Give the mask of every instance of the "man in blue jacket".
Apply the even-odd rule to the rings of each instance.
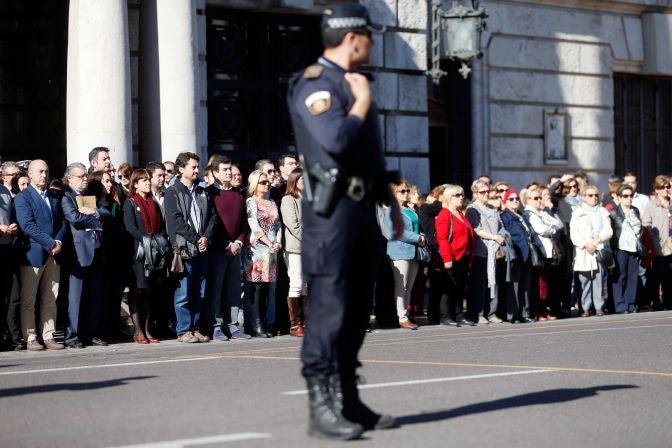
[[[45,161],[37,159],[31,162],[28,171],[31,182],[30,186],[16,196],[15,203],[17,222],[21,230],[22,244],[18,245],[18,258],[21,286],[20,301],[22,330],[27,349],[33,351],[48,349],[64,349],[63,345],[54,340],[56,313],[56,298],[58,294],[60,270],[59,260],[67,230],[61,206],[61,198],[54,192],[48,190],[49,170]],[[36,298],[39,290],[40,326],[43,345],[38,341],[35,314]]]

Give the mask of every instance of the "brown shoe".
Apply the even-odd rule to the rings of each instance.
[[[190,332],[186,332],[181,335],[178,336],[177,339],[179,342],[186,343],[199,343],[200,341],[197,337]]]
[[[589,311],[584,311],[581,315],[581,317],[589,317],[590,315]]]
[[[289,333],[291,336],[300,337],[304,337],[305,335],[303,327],[300,325],[296,325],[298,326],[292,326],[290,329]]]
[[[417,325],[412,323],[411,321],[407,319],[402,319],[404,320],[399,320],[399,327],[402,328],[413,330],[417,330],[418,328],[418,326]]]
[[[45,349],[43,345],[38,342],[40,341],[35,340],[31,340],[26,343],[26,349],[29,351],[40,351]]]
[[[65,348],[65,346],[64,345],[57,342],[52,338],[53,339],[48,339],[44,340],[44,344],[48,350],[61,350]]]
[[[210,342],[210,337],[203,335],[202,335],[198,330],[193,332],[193,336],[197,338],[199,343],[200,342],[203,343]]]
[[[602,309],[598,309],[597,311],[596,309],[596,316],[604,316],[605,314],[603,310]]]

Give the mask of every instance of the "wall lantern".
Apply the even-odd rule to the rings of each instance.
[[[436,10],[435,18],[439,20],[440,58],[461,61],[461,67],[458,71],[466,80],[471,70],[469,65],[474,57],[480,58],[482,54],[480,42],[482,33],[485,29],[486,24],[485,19],[488,15],[485,9],[478,6],[478,1],[470,0],[471,6],[464,6],[461,1],[453,0],[451,9],[447,11]]]

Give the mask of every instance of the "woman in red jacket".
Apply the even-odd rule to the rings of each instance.
[[[454,326],[473,325],[473,321],[463,318],[458,321],[458,316],[461,312],[466,289],[468,272],[473,254],[474,231],[470,223],[462,212],[464,205],[464,190],[458,185],[447,185],[442,196],[443,207],[435,221],[436,235],[440,253],[444,264],[445,286],[444,297],[447,297],[447,303],[441,306],[442,324]]]

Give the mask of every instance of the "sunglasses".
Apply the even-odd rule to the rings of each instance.
[[[578,185],[570,185],[569,188],[574,189],[578,189]]]
[[[489,192],[489,190],[482,190],[484,191],[479,191],[476,193],[481,194],[488,194]]]
[[[534,197],[531,199],[536,200],[540,200],[543,198],[539,197]]]
[[[400,192],[399,193],[403,194],[410,193],[410,190],[408,189],[402,189],[398,191]]]
[[[598,197],[598,194],[587,194],[584,196],[591,198]]]
[[[671,185],[667,184],[668,185],[665,185],[661,188],[664,189],[668,189],[672,188]]]
[[[511,197],[509,198],[508,199],[509,202],[519,201],[519,198],[517,197]]]
[[[623,194],[619,197],[624,198],[631,198],[634,196],[631,194]]]
[[[259,181],[258,184],[261,185],[268,185],[269,183],[269,181],[267,180],[262,180],[264,181]]]
[[[165,173],[172,174],[173,172],[173,170],[170,170],[168,169],[164,171],[167,172]]]
[[[497,189],[497,190],[499,193],[503,193],[507,191],[507,189],[499,188],[501,189]]]
[[[130,179],[130,176],[126,175],[119,175],[119,179]]]
[[[265,172],[268,174],[275,174],[278,172],[274,169],[270,169]]]
[[[453,194],[452,197],[464,197],[464,194],[462,193],[456,193],[458,194]]]

